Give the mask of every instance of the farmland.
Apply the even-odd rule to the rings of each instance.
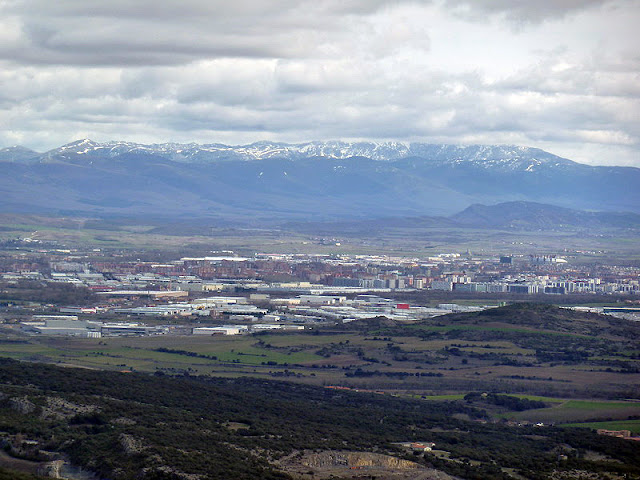
[[[105,370],[146,372],[158,375],[279,378],[315,386],[337,386],[430,400],[456,400],[473,391],[492,391],[545,402],[546,408],[517,412],[491,411],[498,418],[553,423],[566,423],[619,420],[623,421],[640,415],[640,403],[627,400],[639,397],[638,361],[635,347],[638,333],[635,324],[602,316],[579,314],[550,306],[518,305],[472,314],[456,314],[407,325],[398,324],[387,319],[375,319],[296,332],[227,336],[176,336],[87,338],[26,336],[7,328],[0,346],[0,355],[16,359]]]

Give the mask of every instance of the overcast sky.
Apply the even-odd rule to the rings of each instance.
[[[0,147],[19,144],[42,151],[82,138],[144,142],[183,142],[243,144],[261,140],[296,142],[333,139],[472,144],[514,144],[538,147],[583,163],[640,166],[640,0],[394,0],[0,0]]]

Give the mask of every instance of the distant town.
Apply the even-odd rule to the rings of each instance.
[[[471,253],[443,253],[425,258],[367,255],[256,254],[248,257],[229,251],[213,251],[209,256],[176,258],[159,262],[131,258],[131,253],[62,248],[58,245],[46,245],[24,239],[5,246],[0,262],[1,299],[0,310],[4,322],[29,333],[40,335],[72,335],[95,338],[119,335],[237,335],[272,330],[297,330],[367,318],[384,317],[404,323],[454,312],[475,311],[497,306],[505,301],[482,303],[420,302],[420,293],[430,292],[453,296],[517,298],[540,296],[610,296],[622,304],[608,307],[576,306],[572,308],[611,314],[635,320],[640,320],[640,268],[575,262],[562,255],[520,255],[484,256]],[[15,298],[11,294],[36,285],[54,287],[63,285],[70,289],[67,302]],[[76,292],[86,292],[79,302],[74,302]]]

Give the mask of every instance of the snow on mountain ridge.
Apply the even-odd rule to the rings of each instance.
[[[455,165],[470,164],[486,168],[494,168],[511,170],[534,171],[546,165],[556,167],[567,166],[575,163],[536,148],[508,145],[460,145],[390,142],[370,142],[318,141],[295,144],[264,141],[243,145],[179,143],[145,144],[120,141],[113,141],[100,143],[87,139],[82,139],[47,152],[41,157],[43,161],[71,161],[73,157],[108,157],[112,158],[125,154],[140,154],[157,155],[176,162],[187,163],[207,163],[223,161],[256,161],[279,158],[290,160],[297,160],[312,157],[322,157],[341,160],[353,157],[363,157],[382,162],[393,162],[411,158],[426,159],[435,165]]]

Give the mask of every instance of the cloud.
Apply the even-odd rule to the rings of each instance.
[[[80,66],[113,65],[166,65],[183,64],[198,60],[224,57],[281,58],[316,56],[327,38],[340,34],[353,17],[371,14],[388,5],[396,5],[402,2],[386,0],[359,0],[348,2],[333,0],[310,2],[299,0],[280,0],[273,2],[245,0],[225,1],[186,0],[181,2],[140,0],[135,2],[121,0],[105,2],[83,2],[76,0],[17,0],[0,4],[0,13],[4,14],[3,29],[10,33],[0,47],[0,58],[26,64],[76,65]]]
[[[640,17],[638,0],[528,2],[444,0],[422,1],[367,0],[306,2],[301,0],[261,1],[149,1],[12,0],[0,4],[0,145],[20,143],[42,150],[82,137],[150,142],[183,141],[242,143],[259,140],[306,141],[316,139],[355,139],[471,143],[510,143],[544,147],[561,155],[592,162],[640,163],[640,38],[635,34]]]
[[[614,2],[610,0],[539,0],[535,1],[525,0],[446,0],[446,4],[452,8],[456,14],[475,20],[484,20],[487,15],[497,15],[502,16],[509,21],[519,23],[537,23],[547,20],[556,20],[565,16],[591,8]]]

